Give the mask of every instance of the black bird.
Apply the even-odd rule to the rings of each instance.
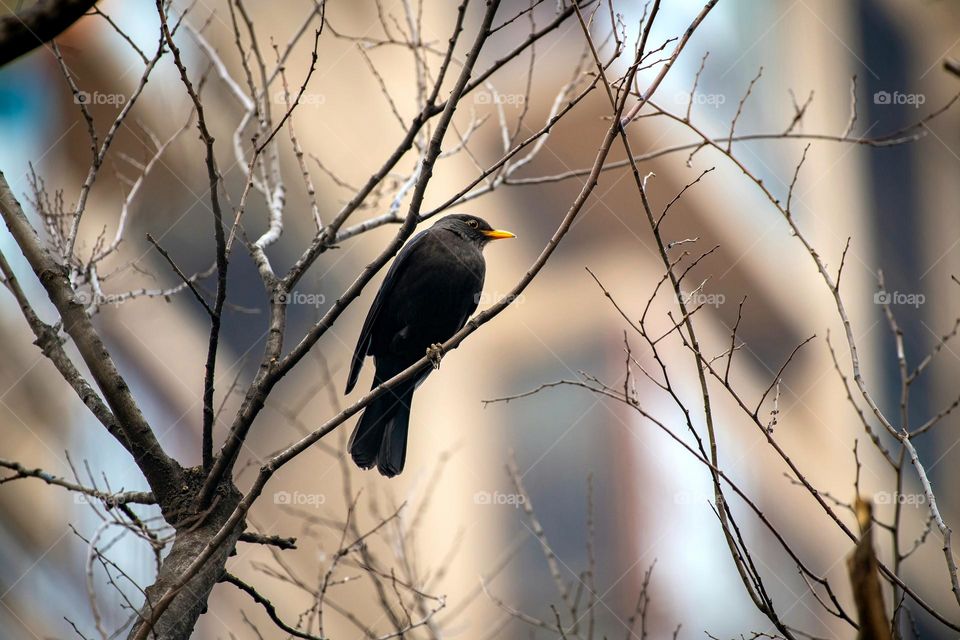
[[[402,249],[391,266],[372,304],[362,328],[354,354],[345,392],[353,390],[366,355],[373,355],[376,367],[372,388],[393,377],[427,354],[439,366],[440,344],[460,330],[477,307],[485,276],[485,261],[481,250],[490,240],[515,237],[512,233],[494,229],[482,219],[470,215],[457,214],[444,217],[428,229],[417,234]],[[409,417],[413,393],[430,373],[429,369],[421,374],[383,393],[367,406],[350,439],[349,450],[354,462],[364,470],[376,465],[382,475],[392,477],[400,473],[404,468]]]

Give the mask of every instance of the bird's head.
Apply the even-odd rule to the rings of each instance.
[[[514,234],[508,231],[495,229],[488,223],[479,217],[467,214],[453,214],[443,218],[433,226],[449,230],[464,238],[477,244],[482,247],[492,240],[511,238],[516,238]]]

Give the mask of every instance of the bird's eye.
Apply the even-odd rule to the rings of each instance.
[[[479,225],[478,221],[474,219],[471,219],[467,221],[468,225],[473,228],[476,229],[480,226]]]

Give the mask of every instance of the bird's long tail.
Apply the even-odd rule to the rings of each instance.
[[[396,476],[403,470],[405,458],[410,409],[416,384],[413,380],[402,384],[392,390],[388,390],[372,401],[366,408],[350,439],[349,450],[354,462],[362,468],[367,469],[376,465],[381,474],[388,477]],[[383,381],[374,379],[374,387]]]

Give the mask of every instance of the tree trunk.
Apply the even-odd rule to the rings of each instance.
[[[145,590],[146,600],[139,613],[140,618],[130,631],[128,638],[133,638],[140,630],[145,620],[151,619],[152,604],[161,598],[202,552],[227,521],[243,496],[233,485],[220,488],[210,509],[200,514],[189,512],[189,516],[181,519],[175,524],[176,536],[170,552],[163,561],[155,582]],[[214,586],[222,577],[227,559],[233,552],[236,542],[245,527],[238,526],[202,567],[177,594],[170,605],[155,622],[148,637],[160,640],[186,640],[190,638],[200,616],[206,612],[208,599]],[[198,485],[185,492],[184,500],[179,501],[186,506],[194,504]],[[172,516],[167,515],[168,522]]]

